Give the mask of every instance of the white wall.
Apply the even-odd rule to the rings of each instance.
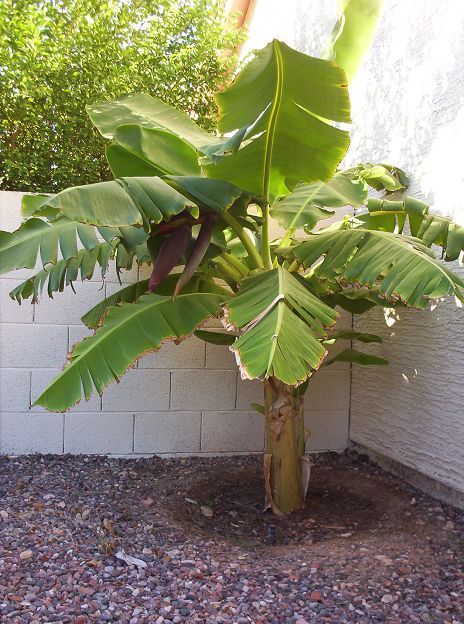
[[[78,285],[76,295],[69,289],[50,300],[46,294],[36,306],[26,301],[20,306],[8,297],[9,291],[32,272],[23,270],[0,277],[0,453],[14,454],[40,452],[45,453],[106,453],[116,455],[135,455],[155,453],[215,453],[260,451],[263,446],[263,417],[250,409],[250,402],[263,403],[260,382],[240,381],[234,357],[226,347],[208,345],[194,338],[177,345],[167,344],[157,353],[147,355],[116,384],[109,386],[101,398],[97,395],[65,414],[54,414],[29,406],[62,367],[72,345],[88,333],[80,322],[81,315],[107,295],[119,288],[115,275],[110,273],[104,283],[99,278]],[[347,364],[340,364],[320,373],[313,381],[306,415],[307,425],[313,432],[307,447],[312,450],[343,449],[347,446],[350,374]],[[21,193],[0,192],[0,229],[12,230],[19,226]],[[123,276],[124,281],[135,280],[135,274]],[[343,316],[343,322],[350,325],[350,318]]]
[[[390,162],[404,168],[412,178],[411,192],[433,204],[433,211],[451,216],[464,225],[464,177],[461,157],[464,142],[464,3],[460,0],[443,2],[387,0],[383,19],[373,48],[366,64],[351,90],[354,124],[349,162],[366,160]],[[353,368],[350,438],[355,441],[464,493],[464,390],[462,373],[464,361],[464,309],[457,309],[453,301],[446,301],[432,311],[399,312],[399,319],[388,327],[380,310],[361,316],[355,323],[356,329],[380,333],[385,341],[383,345],[371,350],[390,359],[390,367]]]

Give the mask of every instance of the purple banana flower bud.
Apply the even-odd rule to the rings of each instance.
[[[181,257],[188,247],[191,239],[191,226],[186,224],[179,227],[166,237],[161,246],[155,264],[154,264],[148,287],[149,292],[153,292],[156,288],[167,276],[176,265]]]
[[[217,215],[210,214],[206,216],[204,221],[201,227],[192,252],[186,264],[182,273],[177,282],[173,297],[176,298],[189,281],[198,267],[206,252],[210,243],[213,229],[217,219]]]

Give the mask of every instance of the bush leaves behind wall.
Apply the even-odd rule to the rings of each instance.
[[[2,86],[0,93],[0,190],[57,192],[65,188],[112,178],[105,156],[105,141],[94,128],[85,111],[86,105],[132,93],[147,92],[191,115],[194,110],[197,122],[206,128],[213,126],[216,115],[214,95],[234,71],[237,61],[236,55],[218,54],[220,50],[233,50],[243,38],[226,15],[223,0],[190,0],[186,3],[167,0],[141,0],[134,2],[119,0],[58,0],[43,2],[36,0],[21,0],[21,2],[0,2],[0,66],[2,70]],[[135,174],[125,172],[116,176]]]

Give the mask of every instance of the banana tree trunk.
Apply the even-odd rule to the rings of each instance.
[[[265,482],[266,509],[271,509],[276,515],[280,515],[303,509],[309,480],[310,466],[309,459],[305,454],[304,404],[303,399],[304,389],[299,390],[285,384],[275,378],[271,378],[264,382],[264,393],[266,448],[263,465]]]

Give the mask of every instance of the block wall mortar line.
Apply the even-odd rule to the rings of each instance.
[[[202,438],[203,420],[203,412],[202,410],[200,414],[200,419],[199,442],[198,449],[199,447],[199,452],[202,452]]]

